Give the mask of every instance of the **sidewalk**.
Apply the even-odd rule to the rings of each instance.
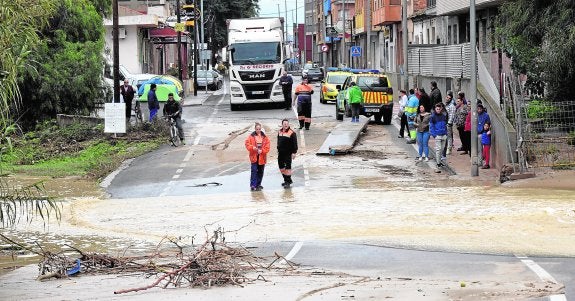
[[[197,97],[196,95],[195,97],[193,92],[183,97],[182,102],[182,106],[195,106],[202,105],[208,98],[216,93],[216,92],[220,94],[223,93],[222,89],[215,91],[208,90],[207,92],[202,89],[197,91]]]
[[[457,148],[461,147],[461,143],[457,129],[455,127],[453,137],[454,139],[452,153],[447,156],[447,165],[445,169],[449,170],[451,173],[461,179],[475,180],[488,183],[499,183],[500,172],[499,171],[500,166],[493,166],[493,163],[490,169],[483,169],[479,168],[478,176],[471,176],[471,171],[472,167],[471,163],[471,159],[469,155],[461,155],[461,152],[457,151]],[[434,157],[435,149],[435,142],[432,136],[430,137],[429,144],[430,157]],[[399,133],[400,120],[394,117],[392,123],[396,130],[395,134]],[[415,151],[414,154],[417,154],[418,148],[417,144],[411,144]],[[430,159],[429,164],[430,168],[435,168],[435,163]],[[399,106],[394,106],[394,110],[397,110]],[[398,112],[394,112],[394,116],[396,116]],[[403,140],[407,139],[400,139]]]

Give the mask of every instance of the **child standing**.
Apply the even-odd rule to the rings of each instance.
[[[429,125],[431,114],[425,110],[425,106],[421,105],[419,107],[419,112],[415,118],[414,123],[415,128],[416,127],[417,131],[416,138],[417,136],[417,141],[419,148],[418,157],[416,157],[416,160],[421,161],[423,160],[428,161],[429,153],[428,143],[430,136],[429,129]]]
[[[484,165],[480,168],[485,169],[489,169],[490,167],[489,163],[490,157],[491,135],[491,125],[490,121],[486,121],[483,126],[483,130],[481,133],[482,155],[484,160]]]

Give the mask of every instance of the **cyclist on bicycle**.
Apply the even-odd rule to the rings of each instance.
[[[185,144],[184,137],[184,132],[182,126],[181,113],[182,115],[182,108],[181,104],[174,99],[173,93],[168,93],[168,100],[163,109],[163,115],[174,119],[176,126],[178,130],[178,135],[182,144]]]

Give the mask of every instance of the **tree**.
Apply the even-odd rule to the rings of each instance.
[[[204,16],[206,25],[205,30],[206,31],[205,35],[211,39],[211,43],[209,40],[204,41],[209,43],[209,47],[214,54],[227,45],[227,27],[226,20],[231,19],[255,17],[259,11],[258,0],[239,0],[237,1],[204,1]]]
[[[30,61],[34,63],[35,68],[27,70],[20,79],[19,85],[23,98],[22,120],[27,127],[34,126],[36,122],[46,119],[55,118],[57,113],[89,115],[101,103],[105,102],[105,86],[102,76],[102,72],[104,64],[104,29],[102,16],[110,10],[111,0],[66,0],[55,1],[56,9],[49,21],[49,26],[40,32],[41,43],[37,50],[30,55]],[[109,8],[103,11],[98,11],[95,5],[100,9]]]
[[[37,0],[32,6],[28,0],[0,0],[0,50],[0,93],[0,127],[3,131],[11,126],[13,117],[10,112],[12,108],[18,109],[21,104],[21,95],[17,85],[20,74],[26,69],[32,68],[28,59],[30,55],[41,41],[36,30],[43,28],[54,10],[54,3],[50,0]]]
[[[48,24],[48,20],[54,10],[54,2],[50,0],[36,0],[32,6],[29,0],[0,0],[0,50],[0,101],[0,156],[6,145],[10,145],[9,137],[15,127],[13,112],[21,107],[21,94],[18,85],[20,74],[34,68],[30,63],[30,57],[41,42],[38,31]],[[0,178],[0,228],[14,225],[22,215],[28,220],[32,219],[34,211],[43,218],[47,218],[52,212],[59,218],[60,211],[57,204],[43,195],[43,189],[39,183],[28,187],[12,189],[5,179]]]
[[[502,42],[502,48],[513,59],[512,66],[515,71],[528,75],[528,88],[533,92],[540,95],[544,95],[551,101],[563,101],[572,100],[572,93],[569,93],[573,82],[575,82],[575,2],[571,0],[548,1],[544,0],[513,0],[504,2],[500,8],[500,12],[497,29],[498,36]]]

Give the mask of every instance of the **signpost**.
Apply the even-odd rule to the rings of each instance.
[[[322,44],[321,47],[321,51],[323,52],[327,52],[329,50],[329,46],[326,44]]]
[[[118,103],[105,103],[104,112],[105,117],[104,120],[104,133],[126,133],[126,118],[125,114],[126,110],[126,103]]]
[[[352,57],[360,57],[362,53],[362,50],[360,46],[351,46],[350,51]]]
[[[326,27],[326,36],[329,37],[338,37],[338,31],[333,27]]]

